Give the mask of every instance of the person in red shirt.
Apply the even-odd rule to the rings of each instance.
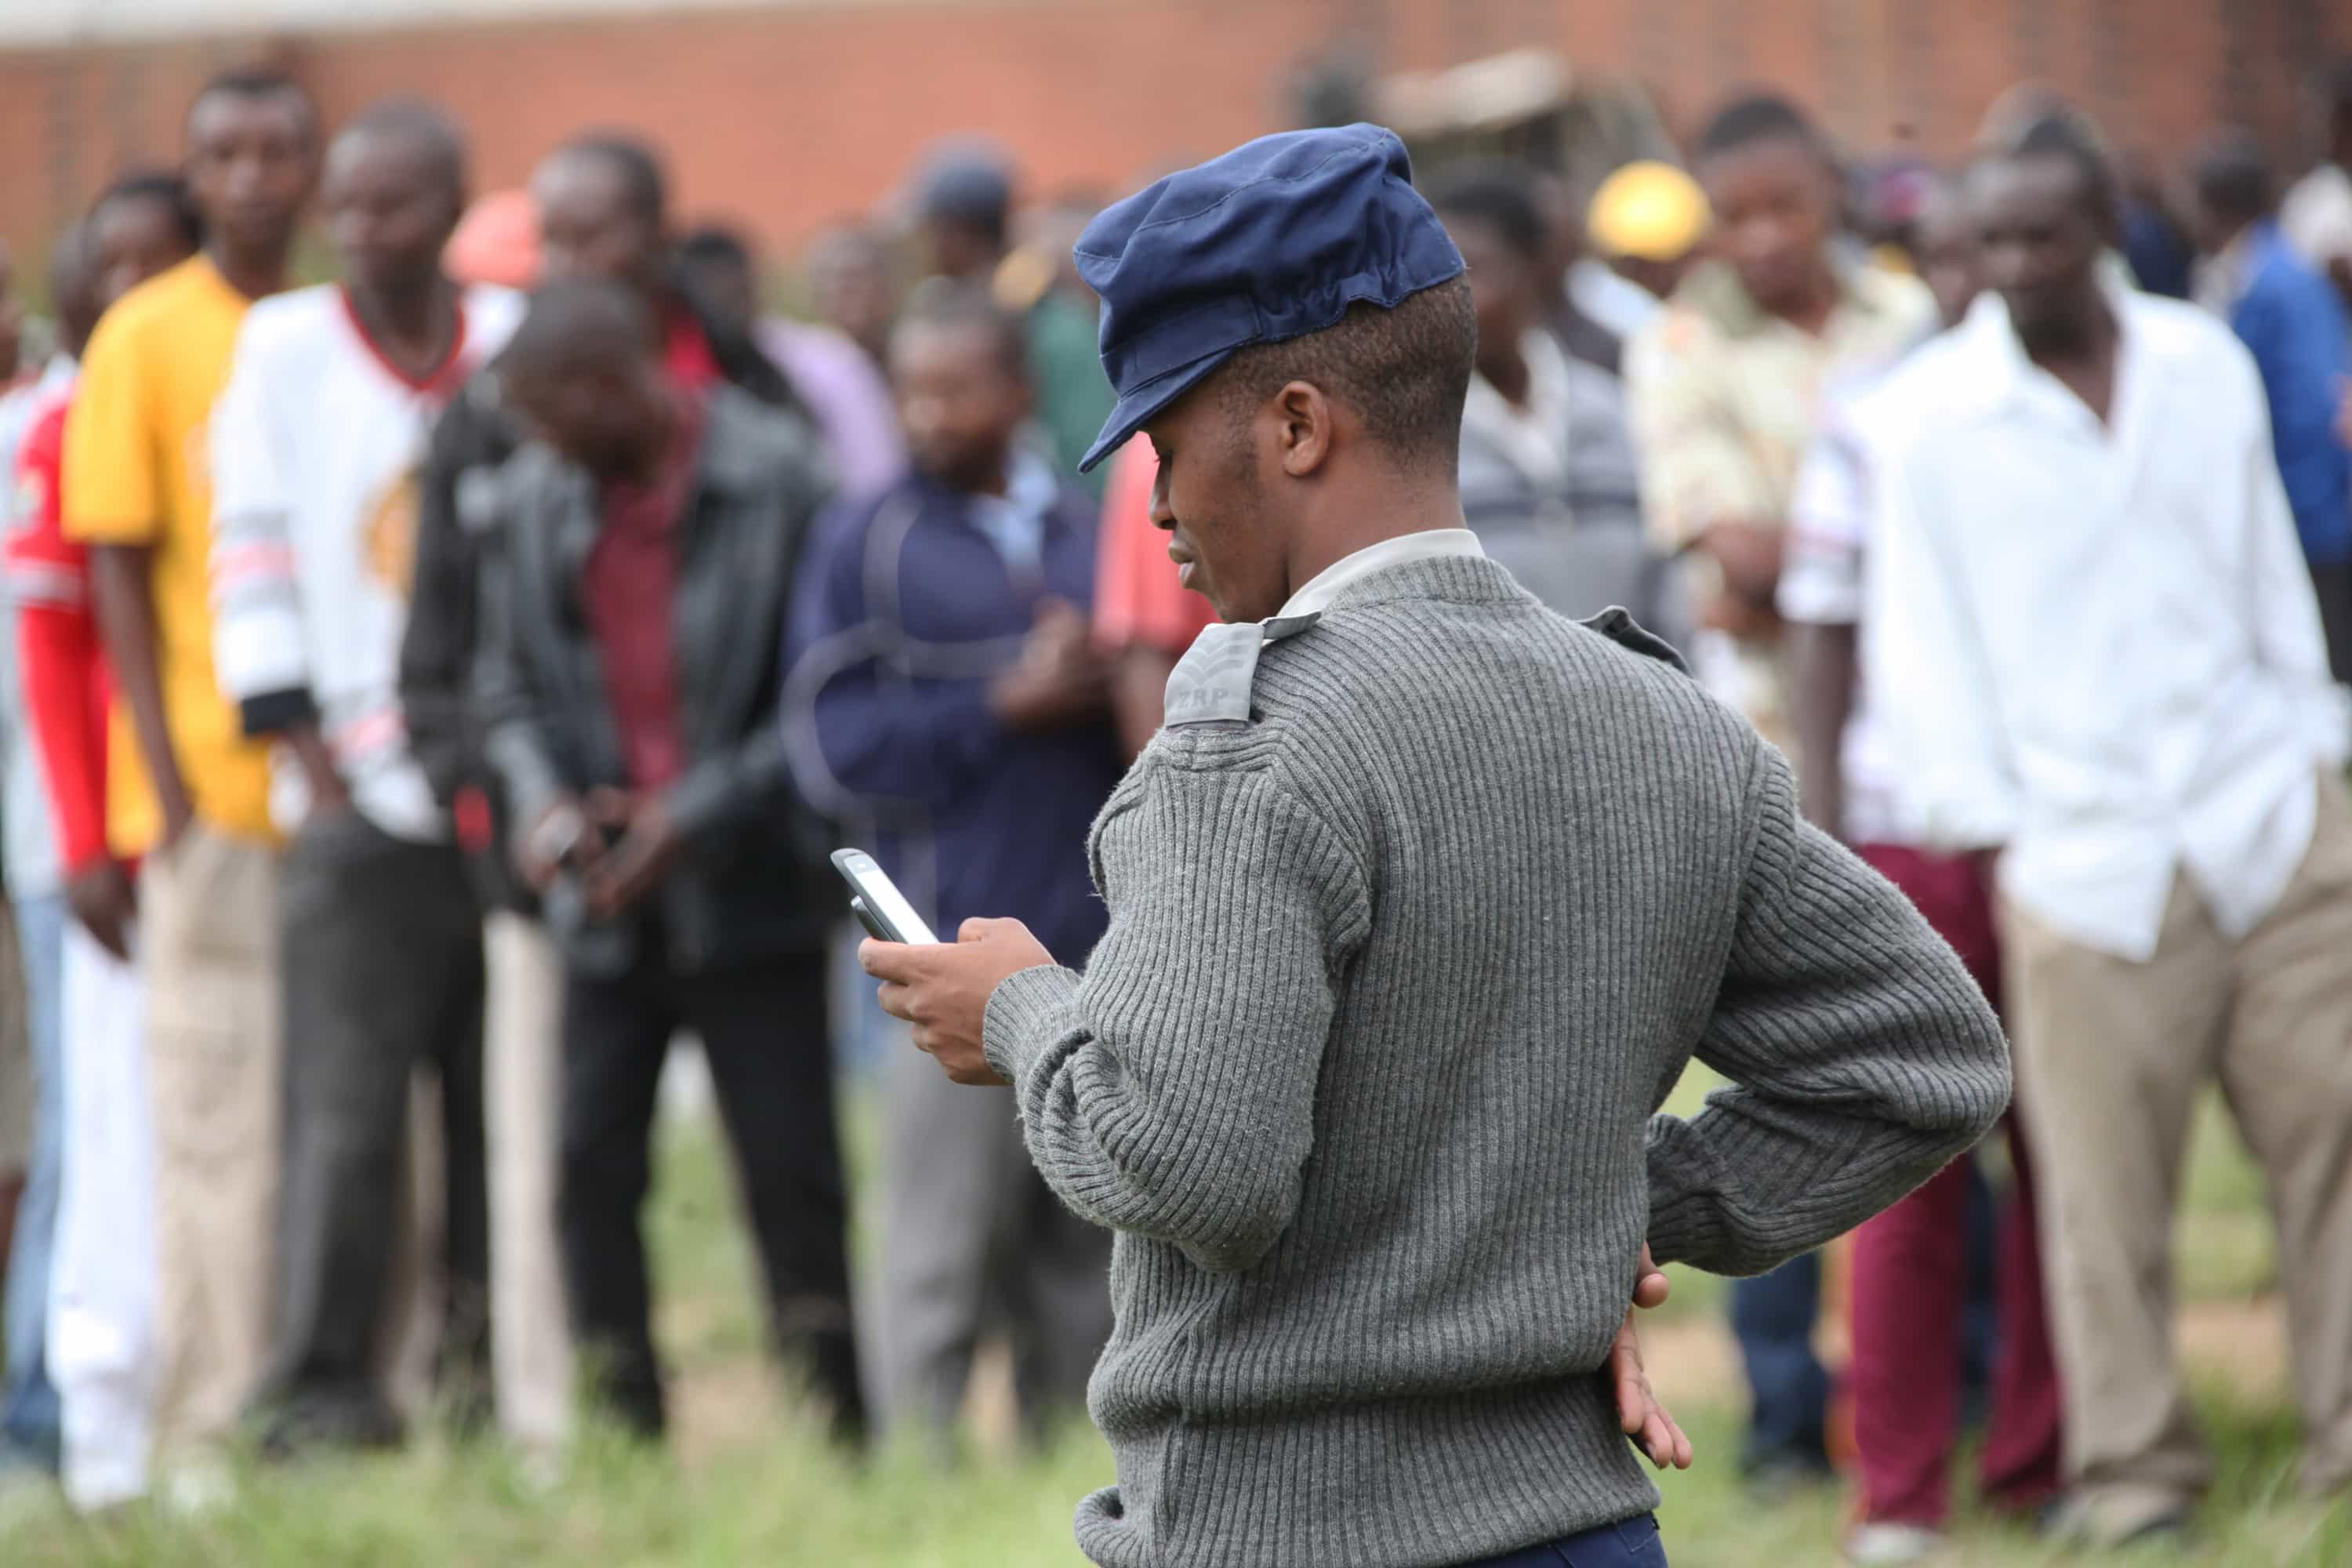
[[[1093,630],[1097,649],[1112,662],[1112,700],[1121,742],[1130,758],[1139,753],[1160,727],[1165,688],[1171,671],[1202,630],[1218,619],[1207,598],[1182,586],[1167,551],[1169,537],[1152,520],[1152,500],[1160,464],[1147,437],[1134,436],[1112,458],[1097,532],[1097,573]]]
[[[19,655],[28,712],[43,763],[68,877],[68,900],[77,921],[110,952],[125,958],[132,900],[129,871],[108,850],[106,829],[109,678],[89,601],[87,546],[65,539],[61,523],[63,444],[72,390],[68,383],[32,420],[19,459],[19,493],[24,502],[6,546],[8,578],[18,612]],[[87,318],[65,311],[66,348],[77,355],[98,315],[132,287],[186,259],[197,248],[201,227],[177,176],[147,173],[124,178],[100,197],[83,228],[92,281]],[[127,746],[115,761],[136,767],[136,757]]]

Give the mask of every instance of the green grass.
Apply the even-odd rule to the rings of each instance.
[[[751,1268],[721,1150],[706,1131],[668,1129],[650,1227],[661,1280],[662,1335],[676,1381],[680,1433],[673,1453],[633,1447],[607,1433],[591,1433],[559,1483],[539,1487],[497,1446],[455,1447],[428,1436],[397,1457],[245,1472],[235,1508],[196,1521],[142,1507],[98,1522],[75,1521],[51,1497],[20,1494],[0,1504],[0,1565],[26,1568],[1080,1568],[1068,1527],[1075,1500],[1111,1479],[1108,1455],[1092,1433],[1074,1431],[1047,1456],[1023,1459],[983,1453],[949,1473],[901,1455],[854,1468],[831,1453],[772,1381],[761,1358]],[[2293,1498],[2295,1424],[2273,1380],[2200,1368],[2200,1404],[2221,1462],[2220,1480],[2192,1550],[2159,1561],[2214,1568],[2352,1564],[2352,1510],[2319,1509]],[[1727,1395],[1679,1412],[1701,1452],[1697,1469],[1665,1479],[1662,1520],[1675,1568],[1832,1563],[1844,1500],[1829,1491],[1765,1510],[1749,1500],[1735,1478],[1738,1413]],[[2259,1184],[2217,1111],[2200,1120],[2182,1230],[2185,1291],[2215,1302],[2245,1301],[2267,1288],[2273,1265]],[[1949,1562],[1956,1568],[2030,1568],[2066,1562],[2011,1525],[1969,1517]],[[1690,1323],[1717,1309],[1719,1282],[1685,1274],[1664,1318]]]

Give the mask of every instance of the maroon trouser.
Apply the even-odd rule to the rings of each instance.
[[[1864,1520],[1940,1527],[1948,1510],[1948,1471],[1958,1436],[1969,1185],[1966,1160],[1957,1162],[1855,1233],[1852,1266],[1850,1390]],[[2000,1215],[1997,1262],[1998,1348],[1981,1465],[1983,1495],[1996,1506],[2026,1511],[2060,1489],[2061,1394],[2045,1312],[2031,1179],[2024,1141],[2007,1121],[2014,1176]],[[1989,998],[2000,996],[1998,947],[1990,892],[1973,862],[1897,846],[1864,846],[1862,857],[1904,892],[1957,952]]]

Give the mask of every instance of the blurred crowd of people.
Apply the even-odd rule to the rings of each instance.
[[[460,127],[424,101],[388,101],[331,129],[289,77],[234,72],[192,106],[184,171],[126,173],[55,245],[49,351],[7,310],[0,460],[11,468],[0,710],[8,905],[22,970],[0,1097],[0,1171],[8,1171],[6,1458],[96,1509],[164,1487],[193,1506],[218,1496],[231,1444],[277,1457],[394,1444],[430,1408],[553,1459],[584,1395],[648,1438],[666,1425],[642,1216],[658,1084],[675,1036],[698,1039],[731,1144],[775,1350],[852,1443],[877,1430],[951,1446],[978,1346],[1005,1341],[1025,1430],[1069,1413],[1108,1333],[1108,1235],[1072,1217],[1032,1171],[1005,1092],[956,1088],[909,1047],[886,1055],[877,1266],[853,1309],[834,1036],[887,1026],[829,1004],[844,899],[825,851],[868,847],[936,928],[1011,915],[1066,956],[1101,934],[1084,838],[1124,766],[1158,731],[1168,673],[1213,614],[1169,562],[1149,440],[1077,475],[1112,398],[1070,248],[1095,200],[1030,203],[989,143],[944,144],[912,173],[897,219],[842,223],[799,258],[804,317],[768,310],[769,272],[739,230],[682,224],[657,147],[620,133],[566,142],[520,190],[474,198]],[[1814,1353],[1820,1259],[1738,1285],[1733,1315],[1753,1398],[1744,1466],[1762,1492],[1853,1471],[1858,1562],[1917,1562],[1938,1548],[1963,1409],[1988,1386],[1985,1494],[2093,1546],[2180,1529],[2207,1477],[2170,1354],[2170,1212],[2196,1093],[2217,1078],[2270,1181],[2313,1489],[2352,1482],[2352,812],[2340,784],[2352,647],[2352,69],[2319,84],[2309,170],[2285,193],[2263,146],[2229,132],[2177,171],[2120,174],[2088,122],[2043,93],[1997,105],[1967,166],[1850,165],[1796,103],[1761,93],[1720,107],[1676,165],[1629,163],[1581,204],[1551,172],[1495,157],[1429,166],[1422,184],[1469,264],[1480,338],[1459,474],[1467,523],[1533,595],[1572,616],[1625,605],[1801,765],[1809,816],[1905,889],[2007,1012],[2021,1089],[2005,1159],[1958,1163],[1851,1241],[1851,1364],[1834,1377]],[[316,200],[337,280],[297,288],[291,257]]]

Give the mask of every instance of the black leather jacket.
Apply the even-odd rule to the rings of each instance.
[[[687,973],[821,948],[843,905],[825,859],[826,834],[790,782],[782,728],[783,637],[797,560],[830,485],[820,447],[805,423],[727,387],[715,392],[680,537],[673,630],[686,772],[664,797],[684,845],[646,908],[605,923],[588,921],[573,889],[562,882],[547,898],[546,918],[574,968],[605,975],[627,967],[656,931],[671,968]],[[482,750],[521,823],[534,822],[559,795],[630,784],[595,644],[581,605],[581,573],[604,522],[594,485],[546,447],[532,443],[479,482],[463,504],[480,547],[479,640],[472,685]]]
[[[479,565],[478,536],[462,519],[459,498],[471,474],[497,469],[521,444],[520,433],[501,405],[495,362],[473,377],[438,420],[430,440],[421,484],[410,614],[401,653],[399,684],[412,750],[445,807],[469,793],[488,815],[488,844],[473,835],[471,863],[486,905],[529,911],[536,903],[513,874],[505,848],[506,805],[482,755],[480,731],[471,709]],[[677,300],[700,323],[726,382],[762,403],[793,412],[805,412],[791,383],[751,341],[681,290]],[[476,826],[464,814],[460,827]]]

